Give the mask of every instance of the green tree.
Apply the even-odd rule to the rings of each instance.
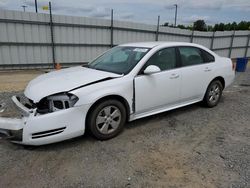
[[[238,23],[234,22],[230,23],[216,23],[214,26],[208,25],[207,26],[204,20],[196,20],[193,25],[183,25],[181,24],[177,26],[177,28],[184,29],[192,30],[205,31],[225,31],[242,30],[250,30],[250,21],[242,21]],[[171,25],[167,22],[162,26],[173,27],[174,27],[172,23]]]
[[[193,25],[194,29],[195,30],[202,31],[206,31],[207,29],[206,25],[204,20],[199,20],[195,21]]]
[[[207,31],[213,31],[213,26],[209,25],[207,27]]]
[[[170,23],[166,22],[162,25],[168,27],[170,25],[168,24]]]
[[[219,25],[218,23],[218,31],[224,31],[225,24],[224,23],[220,23]]]
[[[242,21],[238,24],[237,29],[238,30],[248,30],[249,26],[247,22],[246,21]]]
[[[178,25],[177,27],[181,29],[187,29],[187,27],[183,25]]]
[[[230,30],[234,30],[237,29],[237,23],[235,22],[234,21],[231,25],[231,26]]]
[[[225,23],[224,30],[228,31],[231,30],[231,23],[227,23],[226,25]]]
[[[215,24],[213,28],[213,31],[217,31],[218,30],[218,26],[220,25],[216,24]]]

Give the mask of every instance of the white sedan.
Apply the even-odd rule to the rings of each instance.
[[[233,82],[235,75],[234,67],[231,60],[228,58],[221,57],[208,49],[200,45],[188,43],[170,42],[146,42],[144,43],[135,43],[120,45],[111,49],[97,58],[86,67],[81,66],[55,71],[39,76],[30,82],[24,91],[25,99],[21,100],[19,97],[13,96],[12,99],[17,106],[21,111],[23,115],[22,119],[6,118],[0,118],[0,129],[10,135],[11,141],[17,143],[28,145],[42,145],[61,141],[83,135],[87,128],[97,139],[104,140],[112,138],[119,134],[122,130],[126,122],[184,106],[202,101],[207,107],[213,107],[217,105],[221,97],[223,89]]]

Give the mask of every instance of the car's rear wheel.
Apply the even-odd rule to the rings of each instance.
[[[219,102],[222,94],[223,88],[222,83],[218,80],[213,80],[215,81],[211,82],[207,89],[205,96],[203,100],[204,104],[208,107],[212,107],[216,106]]]
[[[121,132],[126,121],[126,110],[123,104],[120,102],[116,100],[108,100],[100,103],[95,106],[88,116],[87,125],[90,131],[93,135],[95,137],[100,140],[106,140],[112,138],[116,136]]]

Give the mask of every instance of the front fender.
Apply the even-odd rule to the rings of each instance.
[[[115,95],[119,96],[125,99],[129,105],[131,111],[132,110],[133,94],[133,80],[127,80],[129,79],[124,80],[120,78],[119,78],[117,79],[116,79],[99,83],[88,86],[74,90],[69,93],[71,93],[77,96],[79,99],[75,105],[75,106],[79,106],[88,104],[93,104],[100,99],[108,96]]]

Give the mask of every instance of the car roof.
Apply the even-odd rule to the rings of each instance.
[[[161,41],[158,41],[154,42],[144,42],[130,43],[119,45],[120,46],[125,46],[136,47],[149,48],[153,48],[157,46],[163,46],[167,47],[176,46],[189,46],[202,47],[202,46],[197,44],[185,42],[171,42]]]

